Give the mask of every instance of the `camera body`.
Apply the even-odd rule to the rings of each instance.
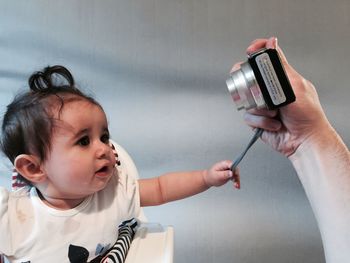
[[[226,80],[226,84],[233,99],[236,104],[238,110],[255,108],[259,109],[266,108],[272,110],[291,103],[295,101],[295,96],[276,49],[263,49],[248,56],[248,60],[241,65],[240,69],[232,72],[230,78]]]

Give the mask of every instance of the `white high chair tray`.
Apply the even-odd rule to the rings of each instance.
[[[173,227],[169,226],[163,226],[159,224],[155,223],[143,223],[138,229],[131,244],[129,251],[126,258],[125,263],[139,263],[143,262],[162,263],[173,263],[173,252],[174,246],[173,242],[174,238],[174,234]]]

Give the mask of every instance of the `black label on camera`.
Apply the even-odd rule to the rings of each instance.
[[[295,101],[295,96],[284,69],[279,57],[278,52],[274,49],[268,49],[261,52],[255,54],[249,58],[249,62],[254,72],[257,81],[259,85],[264,98],[268,108],[273,109],[290,103]]]

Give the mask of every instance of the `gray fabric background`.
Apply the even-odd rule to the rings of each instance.
[[[28,75],[47,65],[62,64],[69,68],[84,91],[91,93],[102,103],[108,116],[113,139],[126,148],[135,162],[143,179],[170,171],[206,168],[218,160],[235,158],[253,135],[243,121],[241,112],[237,112],[225,86],[225,80],[233,63],[245,60],[245,48],[254,38],[277,36],[291,64],[316,86],[327,115],[348,146],[350,142],[349,101],[349,88],[350,4],[349,0],[295,0],[216,0],[161,0],[95,1],[91,0],[57,1],[8,1],[0,0],[0,108],[1,114],[18,89],[25,88]],[[242,189],[236,192],[230,183],[220,188],[213,188],[203,194],[181,201],[145,209],[150,221],[175,226],[175,262],[236,262],[241,263],[324,262],[323,250],[317,225],[300,183],[289,161],[259,141],[241,164]],[[9,187],[8,165],[2,161],[0,183]]]

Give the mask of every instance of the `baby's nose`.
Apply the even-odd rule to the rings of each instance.
[[[97,158],[102,159],[100,158],[105,158],[109,156],[109,153],[111,150],[110,146],[107,144],[101,142],[97,144],[96,154]]]

